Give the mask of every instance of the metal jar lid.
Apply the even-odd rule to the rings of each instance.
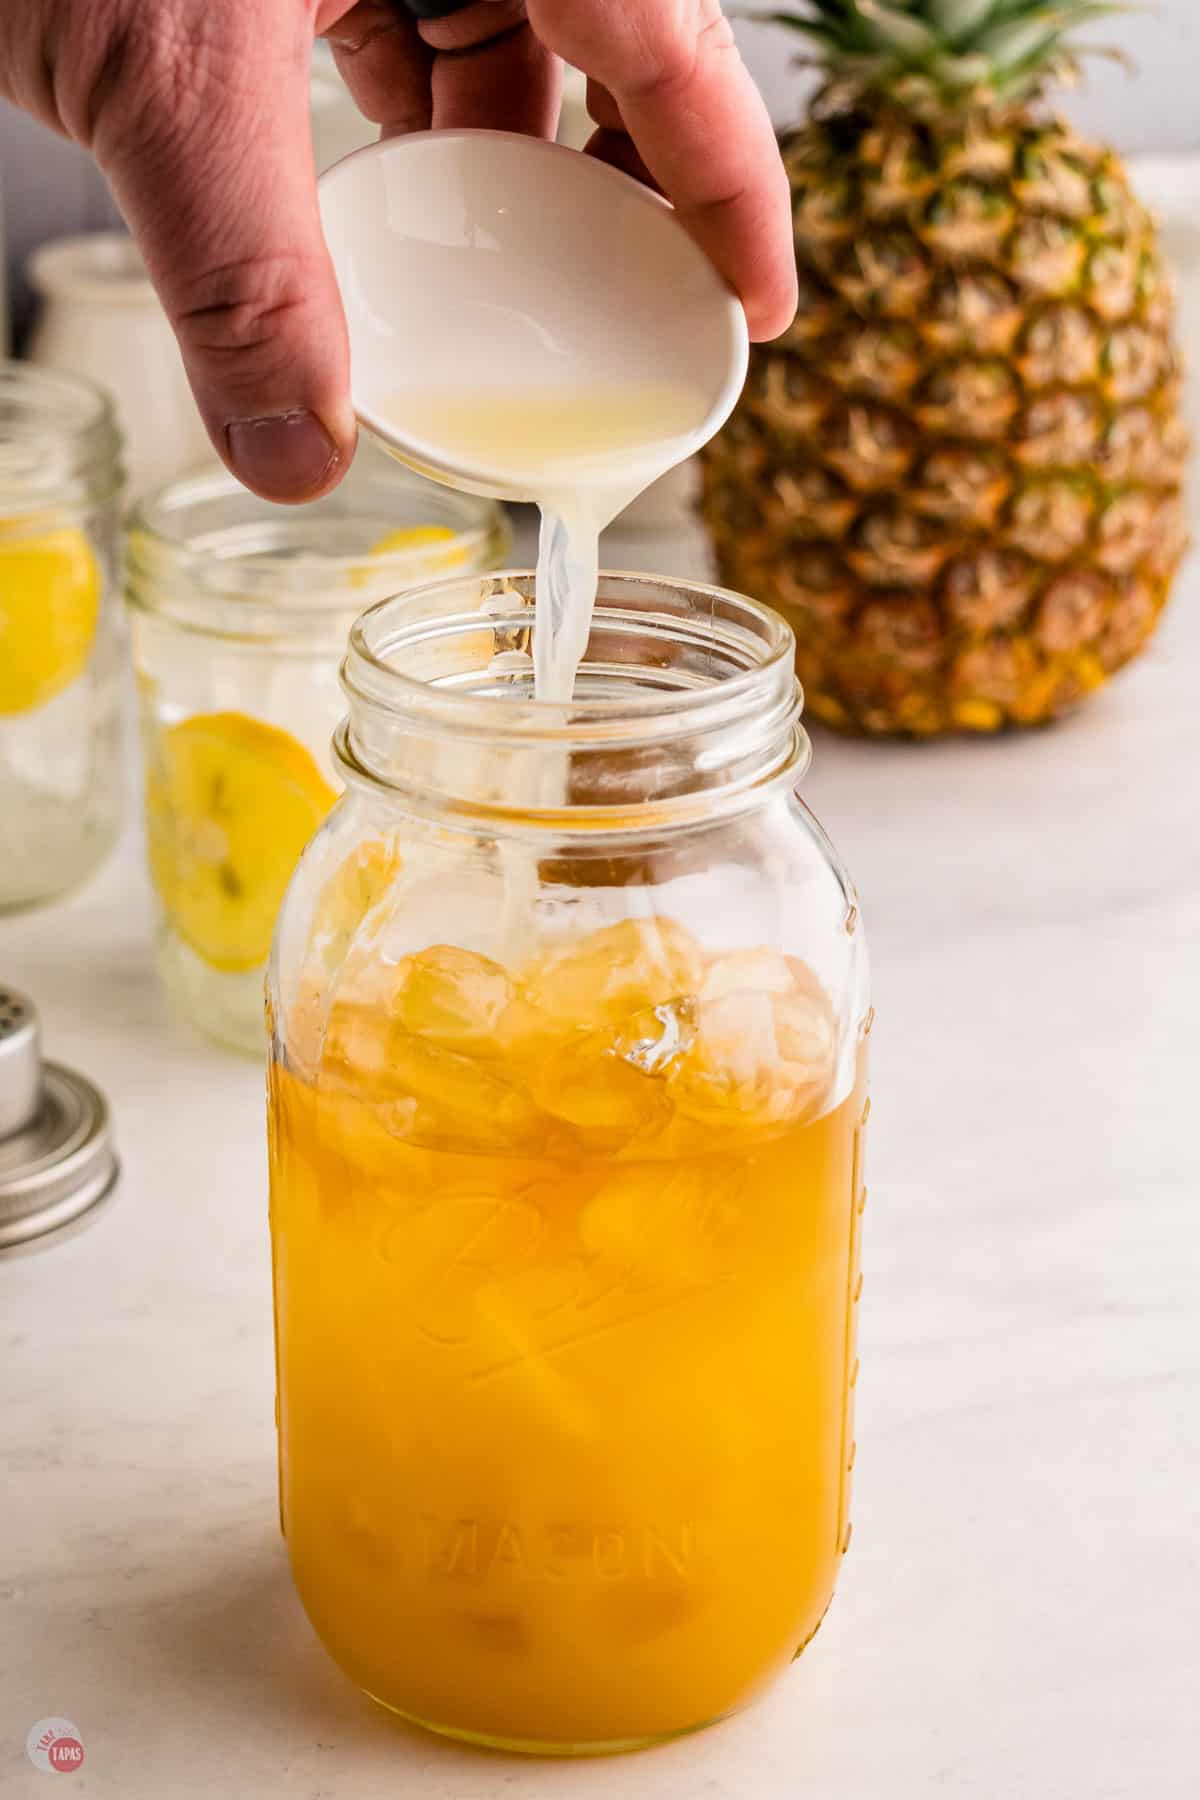
[[[0,1253],[57,1231],[93,1211],[110,1192],[118,1174],[107,1102],[91,1082],[71,1069],[42,1061],[38,1015],[28,996],[0,984]]]

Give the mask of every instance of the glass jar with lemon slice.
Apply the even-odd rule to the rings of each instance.
[[[77,886],[93,872],[116,839],[120,815],[120,630],[112,577],[118,510],[123,482],[119,435],[108,397],[83,380],[14,363],[0,363],[0,911],[42,903]]]
[[[507,521],[497,506],[427,484],[366,444],[337,492],[305,508],[274,506],[249,494],[216,469],[174,484],[138,504],[128,526],[125,561],[144,754],[148,860],[156,907],[156,954],[174,1008],[210,1036],[251,1052],[262,1048],[262,982],[278,905],[300,853],[329,810],[342,783],[330,759],[329,742],[342,708],[337,672],[351,623],[368,603],[441,573],[483,571],[502,563],[509,541]]]

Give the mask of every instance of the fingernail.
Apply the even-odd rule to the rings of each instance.
[[[230,421],[225,430],[230,461],[239,478],[250,488],[270,499],[299,501],[317,492],[324,484],[340,453],[336,444],[320,420],[308,409],[296,409],[275,415]]]

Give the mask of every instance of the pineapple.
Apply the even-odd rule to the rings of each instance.
[[[1152,225],[1114,152],[1084,142],[1040,105],[1045,84],[1072,67],[1063,42],[1071,27],[1112,7],[1090,0],[801,0],[802,13],[774,16],[818,43],[827,76],[806,124],[782,140],[791,181],[801,300],[795,323],[777,343],[756,349],[740,407],[705,453],[702,506],[724,581],[777,607],[793,625],[809,711],[842,730],[922,736],[1044,723],[1068,711],[1137,653],[1154,629],[1187,542],[1183,489],[1190,445],[1180,417],[1180,363],[1172,340],[1173,302]]]

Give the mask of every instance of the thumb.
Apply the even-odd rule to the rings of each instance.
[[[302,7],[175,0],[176,29],[146,40],[143,55],[123,55],[119,77],[109,82],[94,114],[92,141],[178,337],[191,386],[215,448],[244,485],[272,501],[309,500],[337,483],[354,454],[355,423],[349,397],[349,352],[341,303],[319,220],[309,120],[309,73],[313,39]]]

